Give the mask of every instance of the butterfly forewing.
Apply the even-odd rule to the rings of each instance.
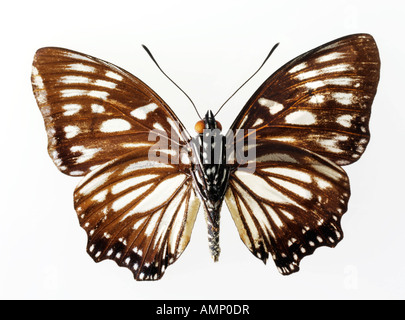
[[[101,166],[88,176],[79,184],[74,193],[75,205],[81,226],[85,229],[88,235],[88,252],[96,262],[106,259],[113,259],[120,265],[130,269],[137,280],[155,280],[161,278],[167,266],[177,260],[180,255],[188,244],[200,202],[194,192],[190,175],[184,173],[179,166],[165,163],[147,156],[148,150],[143,148],[124,155]]]
[[[299,262],[304,256],[312,253],[317,247],[325,245],[333,247],[342,239],[343,233],[340,227],[340,219],[347,208],[347,204],[350,194],[349,182],[345,171],[326,158],[306,150],[278,142],[270,142],[257,147],[257,156],[256,169],[253,173],[244,166],[240,166],[231,176],[227,193],[225,198],[242,240],[252,253],[265,262],[270,254],[273,258],[281,274],[289,274],[299,270]]]
[[[36,99],[43,116],[48,136],[48,151],[56,166],[64,173],[75,176],[83,176],[97,166],[139,147],[150,146],[154,143],[147,139],[151,130],[164,132],[176,143],[185,144],[188,137],[186,132],[178,119],[162,99],[140,80],[124,70],[109,63],[91,56],[60,48],[42,48],[36,52],[33,64],[32,79],[33,88]]]
[[[257,139],[268,139],[281,141],[310,150],[326,157],[340,165],[347,165],[357,160],[365,150],[369,140],[369,131],[368,126],[371,108],[376,91],[379,78],[380,61],[377,47],[372,36],[365,34],[357,34],[338,39],[308,52],[287,63],[266,80],[247,103],[233,125],[231,129],[246,128],[257,129],[256,135]]]

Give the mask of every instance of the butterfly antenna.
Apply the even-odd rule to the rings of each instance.
[[[215,114],[215,116],[218,114],[223,107],[238,91],[250,80],[257,74],[264,65],[275,50],[278,47],[279,43],[275,44],[265,59],[261,65],[246,81],[230,96],[221,106]]]
[[[193,101],[192,100],[183,89],[172,80],[162,69],[159,65],[156,60],[153,56],[149,49],[144,45],[141,45],[148,54],[152,60],[156,65],[161,72],[180,90],[189,100],[193,106],[199,118],[202,120],[202,118],[199,113]]]

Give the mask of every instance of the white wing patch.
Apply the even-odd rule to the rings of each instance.
[[[112,71],[108,71],[104,74],[108,77],[114,79],[118,81],[122,81],[123,79],[124,78],[120,75]]]
[[[93,90],[73,89],[64,89],[60,91],[60,94],[62,98],[69,98],[81,96],[88,96],[94,98],[98,98],[102,100],[106,100],[109,95],[109,93],[105,91]]]
[[[345,57],[348,54],[341,52],[333,52],[328,54],[327,54],[316,59],[316,62],[321,63],[329,61],[334,60],[340,59]]]
[[[164,180],[151,192],[146,195],[137,205],[135,209],[132,213],[140,213],[149,211],[161,206],[163,204],[156,200],[159,199],[169,199],[172,194],[174,190],[178,189],[185,181],[187,177],[183,174],[179,174]]]
[[[338,64],[325,67],[320,69],[312,70],[302,73],[297,74],[296,77],[299,81],[305,80],[329,73],[334,73],[343,72],[347,71],[354,70],[353,66],[347,63],[340,63],[342,64]]]
[[[71,125],[69,125],[65,127],[64,130],[66,134],[65,137],[68,139],[72,138],[76,136],[80,133],[80,128],[77,126]]]
[[[81,153],[81,155],[80,156],[76,156],[76,163],[81,163],[85,162],[94,157],[96,153],[100,152],[103,149],[99,148],[87,148],[84,146],[72,146],[70,149],[73,154],[77,153]]]
[[[111,132],[115,132],[126,131],[131,129],[131,125],[127,120],[121,119],[110,119],[103,122],[102,123],[100,129],[101,132],[107,132],[105,133]]]
[[[95,113],[103,113],[105,112],[105,108],[101,105],[97,104],[92,104],[91,107],[92,112]]]
[[[303,62],[295,66],[289,70],[289,73],[295,73],[300,71],[308,67],[308,64],[305,62]]]
[[[83,107],[79,104],[67,104],[62,107],[62,108],[66,111],[62,114],[66,116],[70,116],[74,115],[79,112],[82,108]]]
[[[131,163],[123,170],[122,174],[125,174],[136,171],[136,170],[152,168],[174,168],[171,165],[157,161],[147,160],[141,160],[143,161],[138,161]]]
[[[69,70],[83,72],[88,73],[92,73],[96,72],[96,69],[94,67],[80,63],[72,63],[74,64],[70,64],[66,65],[66,68]],[[75,56],[77,56],[76,54]]]
[[[321,94],[314,94],[308,101],[309,103],[314,104],[320,104],[324,102],[325,100],[325,96]]]
[[[152,112],[158,108],[158,107],[155,103],[151,103],[142,107],[139,107],[132,111],[131,112],[130,114],[135,118],[145,120],[147,117],[148,113]]]
[[[353,116],[349,114],[345,114],[347,115],[342,115],[337,118],[336,121],[338,123],[342,126],[348,128],[350,128],[352,124],[351,121],[353,120]]]
[[[346,105],[350,105],[354,103],[355,96],[351,93],[341,92],[334,92],[333,94],[332,92],[332,96],[339,104]]]
[[[259,104],[268,108],[270,113],[271,114],[273,115],[281,111],[284,107],[283,105],[275,101],[270,100],[262,97],[258,100]]]
[[[351,86],[356,80],[351,78],[345,77],[337,77],[339,78],[334,78],[304,82],[303,85],[309,89],[316,89],[327,86]]]
[[[315,114],[314,114],[309,111],[303,110],[299,110],[288,114],[285,118],[285,122],[289,124],[302,125],[311,125],[315,123],[316,123],[316,118]]]

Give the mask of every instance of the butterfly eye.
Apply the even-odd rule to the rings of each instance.
[[[222,130],[222,126],[220,122],[216,121],[217,130],[218,128],[221,132]]]
[[[202,134],[205,127],[205,125],[204,120],[199,120],[195,125],[195,130],[198,134]]]
[[[205,128],[205,124],[204,120],[199,120],[195,125],[195,130],[198,134],[202,134]],[[216,126],[221,132],[222,130],[222,126],[220,122],[216,121]]]

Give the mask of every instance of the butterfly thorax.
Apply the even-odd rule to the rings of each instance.
[[[219,240],[219,226],[221,205],[223,201],[228,184],[230,171],[226,164],[225,136],[221,135],[220,124],[216,121],[212,112],[208,111],[203,121],[199,122],[201,126],[198,130],[199,135],[193,139],[192,144],[193,145],[194,159],[192,169],[192,175],[196,189],[204,205],[205,216],[208,228],[209,246],[213,259],[217,261],[220,253]]]

